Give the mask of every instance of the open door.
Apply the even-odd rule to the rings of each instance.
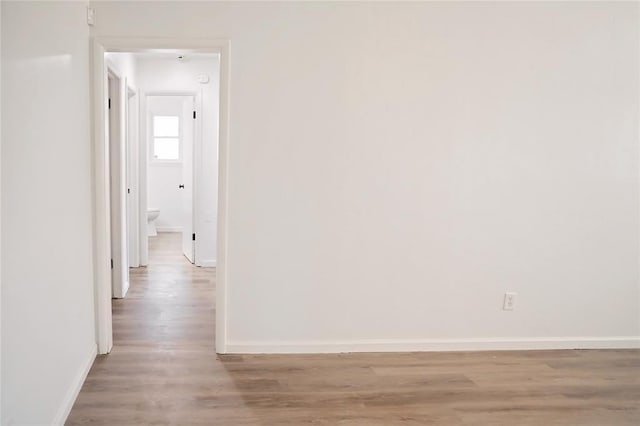
[[[126,203],[127,218],[128,254],[129,267],[140,267],[140,242],[139,233],[140,222],[139,201],[139,165],[138,150],[138,97],[136,91],[127,85],[127,100],[125,104],[126,132],[126,194],[127,198]]]
[[[123,105],[123,100],[126,96],[126,82],[113,69],[108,68],[108,110],[106,127],[108,131],[110,179],[110,222],[111,244],[112,292],[112,298],[124,298],[129,287],[129,270],[127,250],[126,195],[126,162],[125,143],[126,135],[124,128],[126,122]]]
[[[182,247],[184,256],[193,264],[195,261],[195,246],[194,213],[194,151],[195,129],[197,117],[195,105],[195,101],[193,97],[186,97],[183,103],[182,113],[183,117],[182,136],[183,161],[182,172],[182,183],[180,187],[182,194]]]

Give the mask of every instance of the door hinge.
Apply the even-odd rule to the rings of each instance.
[[[114,263],[113,259],[110,260],[111,268],[112,270],[114,267]]]
[[[196,235],[194,232],[192,235],[192,241],[196,241]]]
[[[111,109],[111,100],[109,97],[108,102],[108,109]]]
[[[196,119],[196,111],[193,111],[193,119]]]
[[[130,188],[127,188],[127,193],[130,194]]]

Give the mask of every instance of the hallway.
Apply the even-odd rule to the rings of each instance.
[[[152,422],[168,422],[179,423],[189,416],[197,399],[191,395],[204,395],[220,375],[221,365],[215,362],[214,339],[215,320],[214,299],[215,269],[194,267],[181,253],[181,233],[160,233],[149,240],[149,267],[131,269],[131,281],[129,293],[125,299],[113,299],[113,326],[114,344],[112,352],[106,356],[98,356],[75,404],[67,424],[89,423],[94,424],[138,424]]]
[[[131,287],[126,299],[113,299],[113,318],[114,350],[123,349],[131,351],[139,348],[165,350],[187,349],[204,351],[209,353],[213,352],[215,312],[214,308],[215,268],[198,268],[189,263],[181,252],[182,233],[159,233],[157,237],[150,237],[149,242],[149,267],[135,268],[131,269]]]

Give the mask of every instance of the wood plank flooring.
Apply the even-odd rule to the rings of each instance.
[[[626,350],[481,352],[307,355],[238,355],[216,356],[214,350],[214,292],[215,270],[193,267],[181,256],[179,234],[161,234],[151,242],[149,267],[133,270],[130,293],[125,300],[114,300],[114,348],[111,354],[97,358],[66,424],[119,425],[367,425],[640,425],[640,351]]]

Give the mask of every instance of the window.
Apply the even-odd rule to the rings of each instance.
[[[180,161],[180,142],[179,133],[180,121],[178,116],[153,116],[153,140],[152,153],[153,159],[163,161]]]

